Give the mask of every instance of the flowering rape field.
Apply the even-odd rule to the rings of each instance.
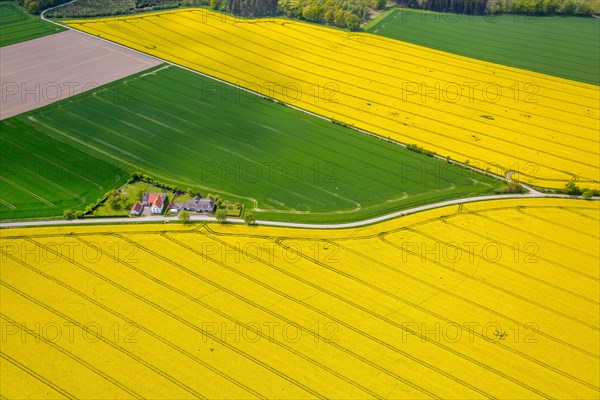
[[[567,181],[575,179],[580,187],[600,188],[599,111],[600,93],[597,86],[476,60],[370,34],[346,32],[299,22],[280,19],[237,19],[206,10],[190,9],[118,18],[67,21],[72,27],[156,56],[354,127],[407,143],[413,143],[458,161],[501,175],[514,170],[512,177],[538,186],[562,188]]]
[[[599,354],[599,258],[600,210],[595,202],[555,199],[521,199],[471,203],[423,212],[368,227],[343,230],[307,230],[227,225],[168,226],[138,225],[5,229],[0,231],[2,348],[0,352],[1,396],[8,398],[337,398],[594,398],[598,394]]]

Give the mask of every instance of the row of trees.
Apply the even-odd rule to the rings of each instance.
[[[329,0],[325,1],[321,0],[280,0],[279,5],[279,9],[282,14],[288,17],[302,19],[313,22],[329,24],[350,29],[355,29],[359,27],[361,20],[367,17],[368,13],[368,1],[364,0],[357,0],[344,2],[339,0]]]
[[[259,17],[279,15],[352,29],[358,29],[361,21],[367,19],[370,9],[383,9],[386,5],[386,0],[81,0],[53,11],[52,17],[82,17],[127,14],[141,10],[170,8],[188,6],[210,5],[213,9],[245,17]],[[596,0],[395,0],[401,5],[414,8],[442,12],[473,15],[491,13],[552,14],[575,15],[588,15],[600,13],[600,2]],[[15,0],[33,14],[41,10],[68,2],[70,0]]]
[[[507,0],[503,0],[505,4],[498,0],[499,5],[495,4],[491,8],[491,12],[508,12],[528,14],[549,14],[572,15],[590,15],[600,12],[600,2],[596,1],[580,0],[515,0],[508,4]]]
[[[405,4],[411,8],[416,8],[426,10],[461,14],[472,15],[482,14],[486,12],[488,0],[408,0]]]
[[[571,181],[565,185],[565,193],[572,195],[582,195],[582,199],[590,200],[594,196],[600,196],[600,190],[592,190],[588,188],[581,189],[578,185]]]
[[[18,4],[26,9],[30,12],[36,14],[41,10],[68,2],[69,0],[16,0],[17,4]]]
[[[210,0],[210,5],[213,9],[231,13],[235,15],[246,17],[255,17],[274,16],[277,12],[277,0]]]
[[[69,4],[52,11],[49,15],[51,17],[63,18],[86,17],[116,15],[120,15],[133,13],[144,10],[155,10],[180,7],[207,5],[209,0],[78,0],[76,3]],[[30,0],[21,0],[24,1],[32,1]]]
[[[368,17],[370,9],[383,9],[386,5],[386,0],[210,0],[210,5],[213,9],[245,17],[259,17],[281,15],[291,18],[301,19],[313,22],[328,24],[350,29],[358,29],[362,20]]]
[[[327,24],[354,30],[359,28],[361,21],[368,18],[370,9],[383,9],[386,5],[386,0],[80,0],[76,2],[54,10],[49,16],[61,18],[84,17],[128,14],[141,10],[171,8],[183,6],[196,6],[209,4],[213,9],[244,17],[259,17],[280,15],[314,22]],[[68,2],[70,0],[17,0],[17,2],[31,12],[36,13],[46,8]]]
[[[279,0],[279,10],[282,14],[291,18],[303,19],[308,21],[333,25],[350,29],[356,29],[360,26],[360,22],[368,18],[370,9],[384,9],[386,5],[386,0]]]
[[[588,15],[600,13],[600,3],[596,0],[398,0],[399,3],[408,7],[433,11],[472,15],[492,13],[512,13],[542,15],[546,14],[573,15]]]

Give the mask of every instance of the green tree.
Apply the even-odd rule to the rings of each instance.
[[[75,211],[74,215],[75,219],[82,219],[84,216],[84,212],[80,210],[76,210],[78,211]]]
[[[349,12],[347,12],[346,15],[346,27],[351,30],[357,30],[360,26],[360,22],[361,22],[360,18],[356,15]]]
[[[227,211],[224,209],[218,209],[216,212],[215,216],[218,222],[223,223],[225,223],[227,220]]]
[[[572,180],[565,185],[566,193],[572,195],[577,195],[581,194],[581,190]]]
[[[335,10],[333,22],[336,26],[344,27],[345,25],[345,14],[343,10],[339,9],[336,12]]]
[[[564,0],[560,5],[559,9],[559,13],[568,15],[570,14],[574,14],[576,10],[577,6],[577,3],[573,0]]]
[[[495,190],[497,193],[508,194],[512,194],[525,193],[526,191],[521,185],[515,182],[509,182],[504,188]]]
[[[332,8],[328,8],[324,13],[323,18],[323,22],[327,23],[328,24],[333,24],[334,22],[334,16],[335,10]]]
[[[71,220],[75,219],[75,213],[73,210],[69,209],[68,209],[63,212],[63,216],[65,220]]]
[[[386,6],[387,1],[385,0],[371,0],[370,3],[370,7],[374,9],[384,9]]]
[[[544,12],[548,14],[556,14],[559,10],[560,5],[558,0],[544,0]]]
[[[302,17],[307,20],[310,21],[319,21],[320,17],[320,11],[318,6],[312,5],[306,5],[302,10]]]
[[[117,210],[121,209],[122,205],[122,201],[120,192],[116,190],[111,190],[108,195],[107,201],[111,208],[115,210]]]
[[[38,1],[32,1],[27,4],[27,9],[30,13],[37,14],[39,11],[39,6],[37,2]]]
[[[189,223],[190,221],[190,213],[186,210],[182,210],[178,213],[178,217],[179,221],[181,221],[185,224]]]
[[[255,218],[252,212],[246,212],[244,216],[244,220],[246,224],[247,225],[251,225],[255,223]]]
[[[580,1],[582,2],[579,2],[576,8],[576,14],[581,15],[591,15],[592,13],[592,6],[588,3],[584,1]]]
[[[141,189],[137,191],[135,195],[135,201],[140,202],[142,201],[143,193],[146,191],[143,189]]]
[[[277,12],[277,0],[227,0],[227,8],[232,14],[247,17],[272,16]]]

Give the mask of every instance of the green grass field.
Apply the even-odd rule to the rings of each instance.
[[[124,171],[141,171],[163,182],[208,193],[219,194],[228,199],[243,202],[249,208],[256,208],[256,217],[293,221],[351,221],[392,211],[470,194],[488,192],[503,184],[499,181],[421,154],[238,90],[179,68],[162,66],[79,96],[3,121],[0,125],[3,144],[0,153],[4,162],[35,164],[46,158],[62,166],[85,161],[106,173],[98,180],[104,191],[95,190],[92,183],[84,184],[75,178],[69,187],[61,178],[51,183],[39,179],[27,180],[28,174],[5,176],[16,184],[3,186],[2,198],[14,206],[0,205],[1,218],[29,217],[35,214],[60,215],[64,208],[77,205],[78,200],[65,190],[59,190],[53,185],[60,185],[92,201],[108,190],[121,184]],[[15,185],[48,199],[55,207],[44,204]]]
[[[66,30],[65,28],[43,21],[39,17],[29,14],[21,7],[12,2],[0,2],[0,47],[25,41]]]
[[[513,15],[509,14],[483,16],[463,15],[398,8],[365,27],[368,32],[452,53],[565,78],[598,85],[600,81],[600,19],[588,17],[538,16]]]
[[[14,118],[0,122],[0,219],[35,218],[58,216],[66,209],[84,209],[86,204],[92,203],[110,189],[120,186],[129,178],[129,174],[120,168],[93,157],[61,141],[30,128],[31,120]]]

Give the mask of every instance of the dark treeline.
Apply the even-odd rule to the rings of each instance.
[[[135,8],[138,9],[150,8],[171,7],[175,7],[189,5],[189,3],[199,3],[191,1],[171,0],[135,0]],[[203,2],[206,3],[208,2]]]
[[[596,0],[401,0],[399,4],[407,7],[440,12],[474,15],[478,15],[492,13],[512,13],[542,15],[588,15],[595,14],[600,12],[600,2]]]
[[[69,0],[16,0],[16,3],[22,6],[27,10],[32,13],[37,14],[41,10],[68,2]]]
[[[64,18],[101,16],[127,14],[133,13],[143,10],[174,8],[184,6],[210,5],[213,9],[243,17],[285,16],[291,18],[326,24],[351,29],[358,29],[361,22],[369,18],[371,10],[382,9],[386,8],[386,0],[78,0],[77,2],[60,7],[49,14],[50,17]],[[16,0],[30,12],[37,13],[46,8],[69,2],[69,0]]]
[[[416,8],[426,10],[470,15],[473,14],[485,14],[488,0],[408,0],[405,4],[411,8]]]
[[[386,5],[386,0],[260,0],[210,0],[210,4],[213,9],[245,17],[255,17],[281,15],[283,16],[352,29],[357,29],[362,21],[367,19],[371,9],[383,9]]]
[[[80,0],[74,3],[69,4],[52,11],[49,15],[50,17],[63,18],[90,17],[129,14],[141,11],[154,10],[191,6],[207,5],[209,0]]]
[[[248,17],[274,16],[277,11],[277,0],[222,0],[222,3],[226,4],[226,10],[236,15]]]
[[[80,0],[75,3],[59,8],[50,15],[54,17],[82,17],[127,14],[142,10],[172,8],[186,6],[210,5],[213,9],[244,17],[261,17],[278,15],[351,29],[358,29],[362,21],[368,20],[372,10],[383,9],[387,6],[387,0]],[[600,13],[600,0],[392,0],[405,7],[441,12],[475,15],[491,13],[512,13],[546,15],[588,15]],[[44,9],[65,3],[70,0],[16,0],[16,2],[32,13],[38,13]]]

